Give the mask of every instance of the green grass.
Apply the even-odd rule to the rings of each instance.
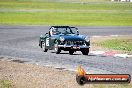
[[[12,88],[12,82],[11,82],[8,80],[0,80],[0,88]]]
[[[132,38],[128,38],[130,39],[112,39],[106,40],[101,42],[101,45],[105,47],[117,50],[129,51],[132,52]]]
[[[0,0],[1,1],[40,1],[38,2],[50,1],[63,2],[101,2],[112,1],[110,0]]]
[[[2,1],[0,0],[1,1],[0,4],[0,9],[8,9],[15,10],[15,9],[19,10],[23,9],[21,10],[25,9],[29,10],[30,9],[32,10],[37,9],[52,10],[50,9],[55,10],[117,10],[121,12],[122,11],[127,10],[131,10],[132,13],[132,3],[102,3],[104,2],[100,3],[89,3],[85,4],[79,3],[74,3],[58,2],[46,2],[48,1],[42,2],[38,2],[22,1]]]
[[[132,22],[131,13],[126,14],[124,13],[114,13],[116,14],[110,13],[96,13],[96,14],[92,12],[80,12],[82,13],[74,12],[54,12],[56,13],[52,12],[4,12],[0,13],[0,23],[3,24],[30,24],[34,25],[38,24],[51,25],[85,25],[83,26],[88,25],[131,25]]]
[[[54,2],[51,0],[49,1],[51,2],[46,1],[40,2],[40,0],[38,2],[35,0],[26,0],[28,1],[20,0],[0,0],[0,24],[15,24],[15,25],[19,24],[26,25],[69,25],[88,26],[132,26],[132,3],[86,3],[88,4],[76,3],[58,2]],[[81,0],[84,1],[86,0]],[[67,1],[69,0],[65,0]]]

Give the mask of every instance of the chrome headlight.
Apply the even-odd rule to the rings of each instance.
[[[60,41],[62,42],[66,39],[64,37],[60,37]]]
[[[87,35],[85,38],[86,43],[87,42],[91,41],[90,40],[90,39]]]

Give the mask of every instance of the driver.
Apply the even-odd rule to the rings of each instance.
[[[50,30],[51,37],[53,35],[57,35],[59,32],[57,28],[52,28],[51,32]]]
[[[56,31],[57,33],[56,29],[53,29],[52,31],[52,35],[56,35]]]
[[[52,36],[56,34],[56,32],[55,28],[52,28],[50,31],[50,35]]]

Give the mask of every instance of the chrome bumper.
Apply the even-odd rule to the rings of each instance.
[[[63,48],[70,48],[77,49],[90,48],[90,46],[82,45],[58,45],[58,47]]]

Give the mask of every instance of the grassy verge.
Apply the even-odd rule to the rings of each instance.
[[[8,80],[0,80],[0,88],[12,88],[12,83]]]
[[[80,3],[76,3],[58,2],[49,1],[51,2],[44,1],[42,2],[33,1],[13,0],[14,1],[8,0],[2,0],[0,3],[0,24],[17,24],[38,25],[69,25],[88,26],[132,26],[132,12],[131,7],[132,9],[132,3],[88,3],[84,4]]]
[[[112,1],[110,0],[0,0],[3,1],[40,1],[38,2],[50,1],[63,2],[103,2]]]
[[[51,2],[47,1],[41,2],[37,1],[39,2],[35,1],[37,2],[33,1],[35,2],[31,1],[1,1],[0,4],[0,11],[1,9],[6,10],[6,9],[13,10],[17,10],[15,9],[20,10],[26,9],[29,10],[42,9],[46,10],[44,9],[49,10],[69,10],[67,11],[72,10],[80,10],[78,11],[83,10],[106,10],[110,11],[108,10],[121,11],[119,12],[126,10],[130,10],[132,13],[132,3],[111,3],[113,2],[107,3],[102,3],[104,2],[100,3],[74,3],[58,2]]]
[[[107,38],[109,39],[105,38],[103,40],[94,42],[93,44],[96,46],[102,47],[106,48],[111,49],[122,51],[130,53],[132,53],[132,38],[130,37],[120,37],[116,38],[118,37],[115,37],[111,38]]]
[[[54,12],[56,13],[52,12],[2,12],[4,13],[0,13],[0,23],[3,24],[31,24],[36,25],[36,24],[53,25],[81,25],[79,26],[84,25],[84,26],[87,25],[123,25],[121,26],[126,25],[131,25],[132,22],[131,13],[105,13],[83,12]],[[109,17],[106,16],[110,15],[109,16]]]
[[[123,50],[128,51],[132,51],[132,39],[110,39],[112,40],[107,40],[102,42],[102,45],[105,47],[111,48],[117,50]]]

